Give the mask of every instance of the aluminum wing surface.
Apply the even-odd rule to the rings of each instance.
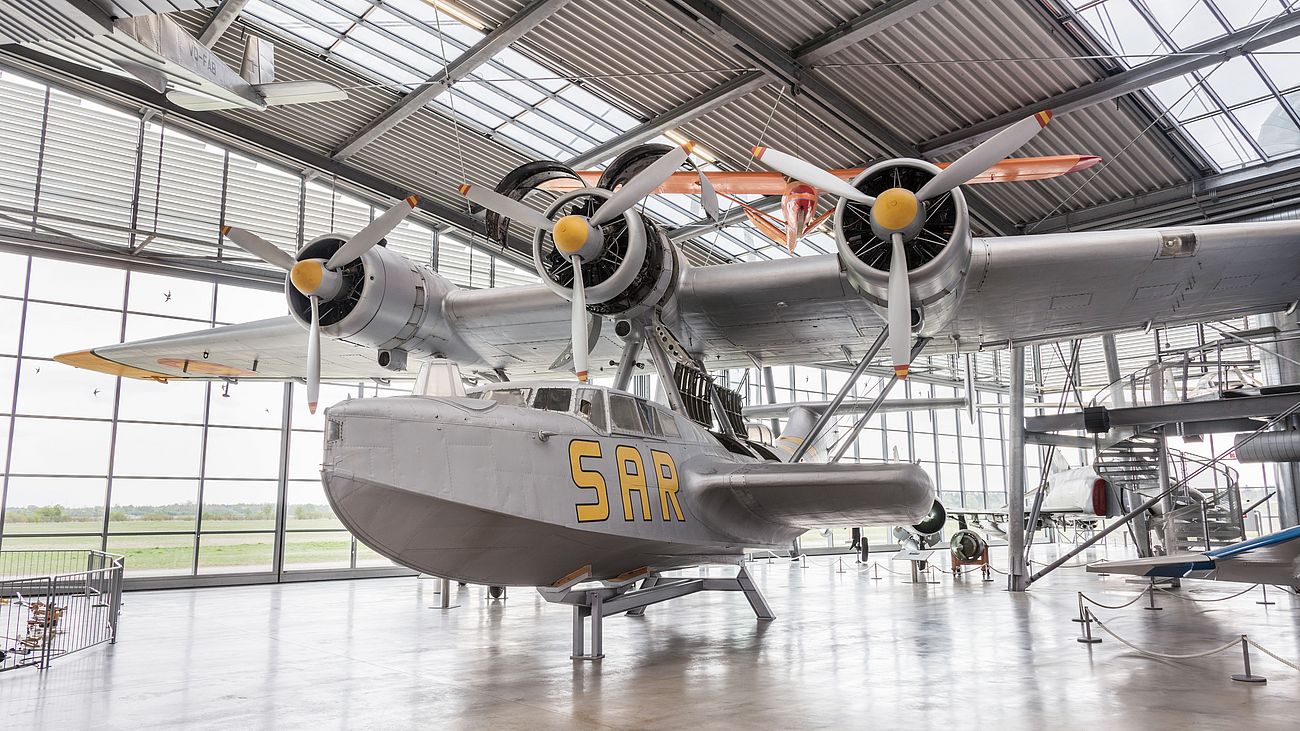
[[[1071,233],[976,239],[964,292],[952,321],[933,335],[932,352],[951,352],[954,338],[963,350],[1003,347],[1009,342],[1048,342],[1087,335],[1282,310],[1300,299],[1300,222],[1270,222],[1102,232]],[[679,307],[688,348],[705,353],[711,365],[752,366],[749,356],[772,364],[842,362],[845,348],[858,355],[884,323],[847,281],[834,255],[690,269],[681,282]]]
[[[110,33],[112,20],[116,19],[216,7],[220,0],[29,0],[21,3],[0,2],[0,45],[15,43],[32,43],[54,40],[66,40]]]
[[[305,329],[294,318],[281,317],[102,347],[56,356],[59,362],[115,375],[164,381],[180,379],[212,380],[226,378],[245,380],[283,380],[306,377],[307,366],[304,351]],[[394,373],[377,366],[375,350],[327,337],[322,343],[322,378],[326,380],[346,380],[394,377]]]

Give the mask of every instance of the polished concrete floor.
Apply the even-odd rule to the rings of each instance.
[[[613,617],[606,621],[605,660],[596,663],[569,660],[571,612],[525,590],[512,590],[505,601],[488,601],[481,586],[459,589],[456,610],[439,611],[435,581],[388,579],[127,594],[118,644],[63,658],[47,671],[19,670],[0,675],[0,726],[19,729],[146,728],[266,729],[275,728],[709,729],[714,728],[1107,729],[1296,729],[1300,718],[1300,674],[1258,655],[1254,668],[1270,680],[1265,686],[1235,683],[1227,677],[1241,668],[1240,652],[1180,663],[1142,657],[1110,638],[1092,647],[1076,643],[1076,591],[1116,604],[1140,589],[1117,577],[1101,578],[1067,568],[1021,596],[1006,593],[1002,576],[992,583],[935,574],[938,584],[918,584],[882,571],[879,582],[854,564],[820,557],[804,568],[786,561],[750,565],[779,618],[758,624],[740,594],[702,594],[650,608],[644,618]],[[1286,658],[1300,658],[1300,598],[1270,591],[1276,606],[1259,606],[1257,592],[1223,602],[1197,603],[1161,596],[1162,611],[1144,611],[1139,605],[1104,614],[1115,631],[1144,647],[1190,653],[1245,633]],[[1201,582],[1181,593],[1201,600],[1225,596],[1239,587]]]

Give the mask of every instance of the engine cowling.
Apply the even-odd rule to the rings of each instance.
[[[904,244],[912,306],[912,332],[930,337],[940,333],[951,320],[963,294],[972,256],[968,209],[961,188],[955,189],[924,204],[924,219],[919,231]],[[837,207],[834,218],[838,255],[850,282],[885,319],[888,303],[888,286],[892,255],[890,242],[873,229],[869,206],[842,198]],[[850,182],[859,190],[876,198],[890,188],[903,188],[916,192],[941,170],[930,162],[914,159],[893,159],[873,165]]]
[[[672,289],[681,266],[677,252],[663,230],[650,219],[631,209],[603,227],[604,246],[599,256],[582,264],[588,311],[596,315],[635,318],[664,301]],[[537,231],[533,238],[533,253],[536,270],[550,289],[567,300],[572,300],[573,269],[569,259],[557,251],[550,231]],[[553,221],[570,214],[590,215],[613,193],[601,188],[584,188],[561,195],[545,212]]]
[[[338,295],[319,303],[322,335],[385,351],[398,349],[413,357],[435,356],[470,362],[477,360],[477,355],[448,325],[441,313],[441,303],[453,286],[435,273],[417,266],[402,256],[380,245],[371,248],[359,258],[339,268],[343,283]],[[327,234],[311,241],[297,255],[297,260],[329,258],[346,239],[338,234]],[[310,325],[310,302],[291,283],[286,282],[285,290],[291,314],[306,328]]]

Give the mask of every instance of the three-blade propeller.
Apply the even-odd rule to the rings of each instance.
[[[553,221],[544,215],[519,201],[490,189],[466,183],[459,188],[461,194],[474,203],[513,221],[518,221],[540,231],[550,231],[557,251],[570,262],[574,270],[571,303],[571,323],[572,353],[575,373],[579,381],[585,382],[588,378],[589,333],[587,323],[586,296],[582,265],[598,259],[604,251],[605,239],[601,226],[614,220],[632,208],[662,185],[690,156],[695,143],[686,143],[667,152],[625,183],[598,207],[592,216],[567,215]],[[719,217],[716,193],[705,175],[700,174],[701,196],[706,212],[715,220]]]
[[[905,244],[918,234],[924,225],[926,214],[925,203],[936,199],[979,175],[1023,146],[1048,124],[1052,116],[1050,111],[1043,111],[1010,126],[974,148],[942,170],[916,192],[901,188],[891,188],[874,197],[866,194],[823,168],[791,155],[760,146],[753,148],[754,157],[782,174],[843,198],[870,206],[870,222],[874,233],[891,243],[892,250],[887,288],[887,323],[889,330],[889,344],[896,377],[907,378],[911,357],[911,311],[910,288]]]
[[[314,415],[319,401],[321,362],[320,302],[329,301],[339,295],[343,287],[343,279],[338,269],[358,259],[387,236],[411,211],[418,203],[418,197],[410,196],[377,217],[350,238],[328,259],[306,259],[300,261],[260,236],[247,230],[226,225],[221,228],[222,234],[235,245],[264,261],[286,271],[293,286],[309,300],[311,317],[308,336],[306,377],[308,409]]]

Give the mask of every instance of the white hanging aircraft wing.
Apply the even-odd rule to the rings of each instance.
[[[108,33],[111,29],[111,18],[123,18],[217,7],[221,0],[134,0],[130,2],[111,2],[107,0],[29,0],[28,2],[0,4],[0,45],[15,43],[31,43],[59,39],[64,40]]]
[[[306,377],[307,365],[303,345],[306,329],[291,316],[276,318],[103,347],[56,356],[56,360],[66,364],[121,376],[158,380],[191,379],[287,380]],[[373,349],[326,337],[322,342],[322,380],[355,380],[367,378],[392,378],[401,376],[379,366]]]

